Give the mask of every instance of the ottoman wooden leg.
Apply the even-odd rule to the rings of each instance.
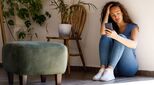
[[[13,85],[13,82],[14,78],[13,73],[7,72],[8,77],[8,81],[9,85]]]
[[[27,75],[19,75],[19,81],[20,85],[27,85]]]
[[[62,79],[62,74],[56,74],[55,77],[55,84],[57,85],[61,85]]]
[[[46,82],[46,76],[44,75],[39,76],[41,77],[41,82],[44,83]]]

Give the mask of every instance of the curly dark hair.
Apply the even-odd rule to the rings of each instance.
[[[116,1],[111,1],[107,3],[106,3],[102,10],[101,15],[101,23],[102,23],[106,14],[107,9],[110,4],[112,4],[111,8],[114,7],[119,7],[120,8],[122,13],[123,13],[123,19],[125,23],[133,23],[133,22],[130,18],[124,6],[120,3]],[[119,28],[116,23],[112,20],[111,16],[109,16],[108,22],[111,22],[113,25],[114,30],[118,33],[119,33]]]

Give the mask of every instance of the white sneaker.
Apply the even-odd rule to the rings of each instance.
[[[104,71],[104,69],[100,69],[98,73],[93,77],[93,80],[97,81],[98,79],[99,81]]]
[[[103,73],[99,72],[93,77],[93,80],[97,81],[100,80],[101,77]]]
[[[106,69],[105,69],[104,73],[100,79],[100,80],[105,81],[110,81],[115,79],[115,78],[114,74],[113,69],[108,68]]]

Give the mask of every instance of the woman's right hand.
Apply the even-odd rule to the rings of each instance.
[[[110,9],[112,5],[113,4],[110,4],[107,9],[106,14],[109,15],[110,13]]]

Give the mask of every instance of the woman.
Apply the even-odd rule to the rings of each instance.
[[[123,5],[118,2],[110,1],[112,2],[108,2],[104,7],[102,11],[102,15],[101,20],[102,18],[102,24],[100,32],[101,33],[101,37],[99,46],[100,58],[101,66],[99,71],[93,78],[93,80],[97,80],[108,81],[113,80],[115,79],[114,72],[116,71],[116,73],[121,76],[134,76],[136,73],[138,69],[138,65],[136,60],[135,49],[137,45],[137,38],[139,30],[138,26],[134,23],[133,23]],[[105,23],[111,23],[113,24],[113,28],[114,30],[107,29],[105,26]],[[116,68],[116,70],[114,69]]]

